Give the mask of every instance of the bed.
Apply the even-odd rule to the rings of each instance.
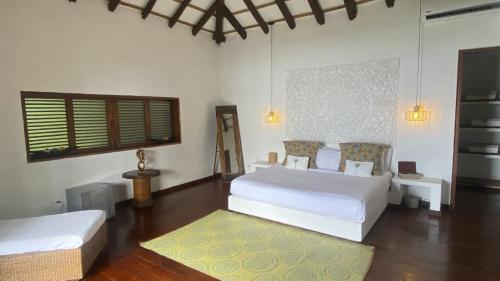
[[[99,210],[84,211],[38,217],[6,220],[0,220],[0,275],[2,280],[77,280],[83,278],[107,241],[107,228],[105,211]]]
[[[379,176],[367,177],[348,176],[339,172],[310,169],[306,171],[296,170],[278,166],[260,170],[240,177],[232,181],[228,205],[230,210],[255,216],[347,239],[361,242],[388,205],[388,192],[392,173],[386,172]]]

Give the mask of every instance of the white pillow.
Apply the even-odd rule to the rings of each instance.
[[[346,160],[346,164],[344,172],[345,175],[364,177],[371,177],[374,165],[374,163],[372,162],[363,162],[348,160]]]
[[[339,167],[341,155],[341,151],[337,149],[321,148],[318,151],[317,155],[316,162],[318,169],[330,170],[334,170],[337,171]]]
[[[288,155],[287,158],[287,163],[286,168],[292,169],[303,170],[307,170],[308,168],[309,161],[309,157],[299,157],[291,155]]]

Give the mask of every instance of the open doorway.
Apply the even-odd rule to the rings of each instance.
[[[481,189],[488,189],[500,191],[500,155],[499,151],[500,143],[500,47],[494,47],[459,51],[457,95],[456,112],[454,153],[452,183],[452,207],[455,207],[455,198],[457,188],[465,187]]]

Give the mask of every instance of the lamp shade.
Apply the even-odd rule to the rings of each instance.
[[[268,114],[265,115],[265,122],[271,124],[277,124],[279,122],[279,118],[278,114],[274,111],[270,110]]]
[[[414,110],[406,111],[405,115],[405,119],[408,121],[426,121],[427,119],[427,111],[424,110],[423,106],[415,105],[413,109]]]

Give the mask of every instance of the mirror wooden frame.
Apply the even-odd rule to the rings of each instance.
[[[218,155],[222,177],[226,180],[230,180],[238,176],[245,174],[245,170],[242,149],[237,109],[236,105],[232,105],[228,106],[216,106],[217,139],[217,147]],[[236,161],[238,168],[238,172],[229,173],[226,169],[226,165],[223,132],[222,124],[223,118],[223,114],[231,114],[233,118],[233,124],[235,143],[235,147]]]

